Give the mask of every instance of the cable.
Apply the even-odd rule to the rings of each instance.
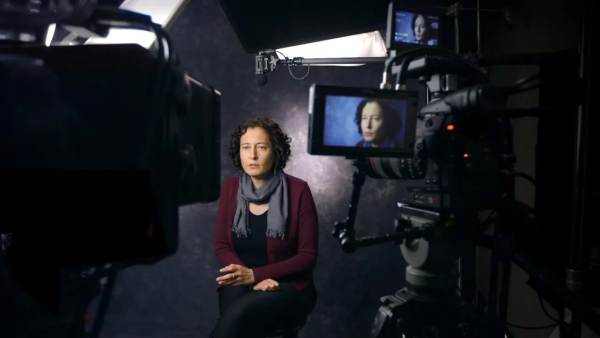
[[[290,59],[281,52],[277,50],[275,50],[275,53],[280,54],[285,60],[289,60]]]
[[[540,85],[539,80],[540,75],[541,74],[538,73],[522,78],[516,81],[512,86],[504,88],[505,95],[512,95],[531,90],[539,88]],[[533,84],[529,84],[534,81],[538,79],[538,82]],[[528,84],[528,86],[524,86]]]
[[[497,212],[495,208],[494,210],[490,211],[490,212],[486,218],[486,219],[481,222],[480,223],[480,227],[484,227],[491,223],[491,222],[495,220],[496,219],[491,217],[495,215],[496,215]]]
[[[525,330],[538,330],[552,328],[558,326],[560,325],[557,323],[550,324],[538,326],[526,326],[515,324],[508,322],[506,322],[506,325],[512,327]]]
[[[539,302],[543,311],[547,317],[556,323],[559,324],[561,323],[561,320],[557,319],[551,315],[550,315],[545,306],[543,302],[543,300],[539,291],[537,293]]]
[[[549,313],[544,304],[540,293],[538,291],[537,293],[538,299],[541,307],[544,313],[549,319],[553,321],[553,322],[554,323],[545,325],[537,326],[525,326],[507,322],[506,321],[506,325],[509,326],[521,329],[528,330],[537,330],[550,328],[555,327],[561,325],[562,321],[556,318]]]
[[[513,85],[516,89],[524,84],[525,84],[534,80],[538,79],[540,75],[539,72],[528,77],[522,78],[516,81],[514,85]]]
[[[289,63],[289,61],[290,59],[281,52],[277,50],[275,50],[275,53],[280,54],[284,59],[288,65],[288,72],[292,78],[299,81],[307,78],[310,72],[310,65],[306,66],[307,68],[307,70],[305,74],[301,76],[298,76],[294,74],[293,75],[292,68],[293,65]]]
[[[520,177],[523,178],[531,183],[535,186],[536,184],[536,179],[531,176],[522,172],[514,172],[513,171],[512,176],[516,177]]]
[[[307,67],[307,71],[306,72],[303,76],[299,77],[293,74],[292,70],[291,69],[292,66],[290,65],[288,65],[288,71],[291,77],[296,80],[303,80],[307,78],[310,72],[310,65],[306,66]]]
[[[540,84],[538,82],[537,84],[531,85],[527,87],[521,88],[516,88],[512,87],[508,88],[505,89],[505,94],[510,96],[516,94],[539,88]]]

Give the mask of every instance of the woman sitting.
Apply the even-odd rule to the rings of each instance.
[[[241,170],[241,175],[227,179],[221,191],[216,224],[215,253],[223,267],[219,270],[221,274],[216,280],[218,285],[220,316],[213,331],[213,338],[262,337],[269,332],[303,322],[316,303],[316,293],[312,278],[312,273],[317,257],[318,233],[316,208],[309,188],[306,182],[298,178],[285,174],[283,170],[290,155],[290,139],[275,122],[267,118],[245,120],[234,132],[231,138],[230,155],[235,166]]]

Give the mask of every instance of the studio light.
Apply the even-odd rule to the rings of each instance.
[[[385,43],[379,31],[372,31],[370,32],[352,35],[339,38],[325,40],[289,47],[277,49],[278,54],[284,55],[290,58],[296,57],[311,58],[322,58],[333,59],[338,58],[342,59],[353,58],[385,57],[386,53]],[[358,64],[349,64],[353,66]]]
[[[125,0],[118,8],[152,16],[152,21],[166,28],[171,24],[187,2],[189,0]],[[111,28],[106,37],[91,37],[84,44],[119,44],[136,43],[146,48],[150,48],[155,40],[155,35],[151,32],[137,30],[117,28]]]

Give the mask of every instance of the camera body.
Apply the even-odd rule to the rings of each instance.
[[[370,177],[407,180],[405,194],[400,198],[401,202],[430,210],[449,211],[489,208],[497,202],[502,190],[502,170],[510,165],[511,151],[511,135],[508,120],[500,116],[505,106],[505,97],[500,90],[488,85],[475,85],[444,96],[439,95],[435,100],[419,108],[415,92],[322,86],[314,85],[311,90],[309,143],[308,152],[312,154],[342,156],[355,159],[367,159],[358,163]],[[367,147],[362,144],[356,130],[360,113],[356,111],[363,100],[391,100],[399,112],[392,114],[384,114],[383,123],[388,123],[390,116],[402,122],[398,124],[402,142]],[[356,134],[354,139],[347,136]]]
[[[119,10],[99,9],[85,26],[115,26],[153,31],[157,38],[157,52],[134,44],[46,46],[8,41],[0,46],[0,99],[2,105],[0,133],[0,178],[9,201],[2,209],[6,221],[0,227],[0,233],[14,235],[12,250],[32,256],[34,251],[51,252],[45,259],[67,264],[92,264],[122,261],[131,264],[138,262],[153,262],[175,252],[178,245],[178,206],[216,200],[219,194],[220,160],[220,92],[189,77],[180,68],[166,33],[147,16]]]
[[[309,152],[344,156],[357,159],[349,211],[346,220],[335,223],[333,234],[339,241],[345,251],[352,252],[358,248],[386,242],[398,244],[407,266],[405,274],[406,286],[395,293],[381,298],[381,304],[372,326],[371,337],[378,338],[404,336],[463,336],[468,337],[489,336],[494,329],[481,326],[477,318],[461,316],[470,306],[460,298],[472,299],[474,275],[468,262],[472,261],[473,245],[479,237],[481,228],[478,218],[479,211],[489,209],[496,210],[513,186],[510,171],[512,164],[512,138],[510,124],[505,114],[506,96],[503,91],[487,84],[475,84],[459,90],[427,92],[435,99],[413,112],[403,111],[413,117],[402,120],[414,122],[404,126],[412,129],[412,137],[398,147],[362,147],[363,143],[356,143],[357,151],[344,150],[336,154],[325,146],[330,139],[326,134],[332,129],[319,121],[331,121],[325,115],[333,113],[317,100],[309,105],[311,114]],[[377,178],[404,180],[402,194],[398,199],[399,215],[395,220],[395,233],[379,236],[355,237],[354,224],[362,184],[366,175]],[[365,120],[359,105],[353,114],[350,108],[349,118]],[[460,328],[473,328],[465,333]],[[390,114],[384,115],[382,125]],[[374,109],[363,109],[371,114]],[[399,93],[397,98],[407,98]],[[443,77],[436,73],[433,78]]]
[[[498,201],[502,192],[502,171],[510,166],[511,150],[511,135],[508,120],[499,115],[505,106],[505,98],[498,90],[486,85],[477,85],[453,93],[432,102],[421,108],[417,115],[416,124],[414,155],[412,159],[413,171],[417,175],[410,177],[406,187],[406,193],[401,202],[431,210],[450,211],[480,210],[493,207]],[[405,158],[404,163],[408,162],[412,158]]]

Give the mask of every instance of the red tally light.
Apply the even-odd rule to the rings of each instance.
[[[447,131],[451,131],[455,130],[455,126],[452,124],[448,124],[446,127]]]
[[[468,153],[464,153],[463,156],[465,159],[468,158],[469,158],[472,156]]]

